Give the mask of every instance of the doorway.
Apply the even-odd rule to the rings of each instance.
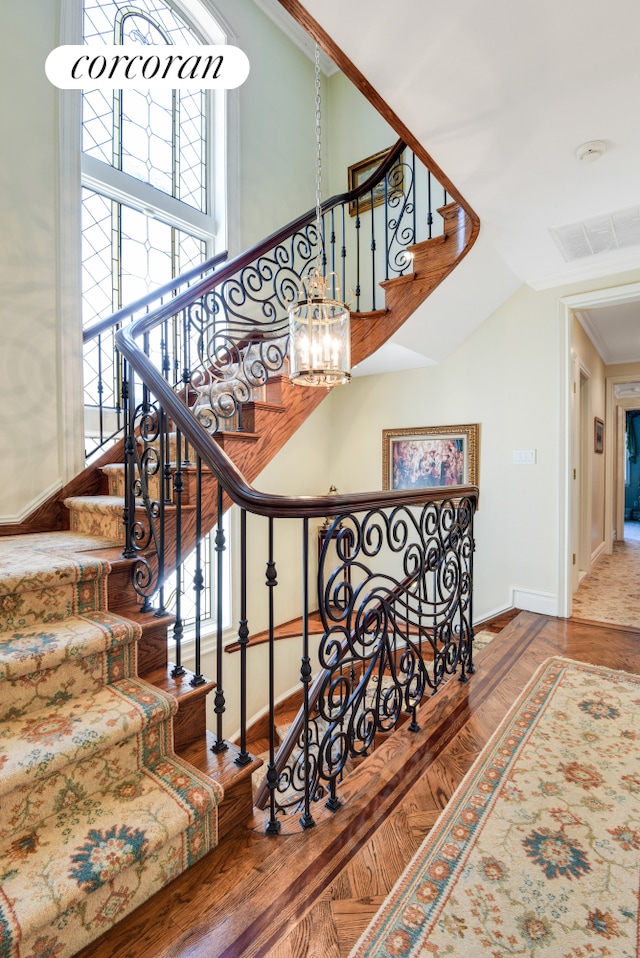
[[[574,314],[578,311],[640,302],[640,283],[591,291],[560,298],[559,344],[561,369],[560,462],[559,556],[557,600],[557,615],[564,617],[571,617],[573,596],[578,575],[579,556],[586,540],[582,533],[585,509],[578,507],[576,500],[584,499],[584,493],[577,478],[580,461],[576,459],[576,449],[593,449],[593,416],[587,416],[589,437],[583,415],[578,415],[580,405],[577,394],[578,378],[572,346]],[[613,392],[614,384],[640,380],[637,373],[630,375],[607,378],[605,390],[604,443],[604,477],[598,476],[598,482],[604,483],[604,539],[602,551],[610,556],[616,534],[617,500],[616,436],[617,412]],[[607,357],[596,347],[605,364],[611,365],[623,361]],[[579,421],[582,425],[579,443],[575,431]],[[623,521],[618,526],[621,537],[624,533]],[[576,519],[581,514],[582,521]]]
[[[616,474],[615,491],[616,541],[640,538],[640,383],[617,384],[614,388],[614,396],[616,403]]]

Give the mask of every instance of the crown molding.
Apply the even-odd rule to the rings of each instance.
[[[313,62],[315,62],[315,42],[313,38],[283,7],[277,0],[253,0],[254,4]],[[320,69],[323,74],[328,77],[338,72],[338,68],[321,47],[320,52]]]

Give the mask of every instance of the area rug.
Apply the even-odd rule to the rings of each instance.
[[[554,657],[540,667],[461,783],[433,829],[351,953],[352,958],[568,958],[636,958],[638,951],[638,891],[640,875],[640,677]]]

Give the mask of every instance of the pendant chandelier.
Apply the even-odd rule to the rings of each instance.
[[[316,42],[315,53],[315,120],[316,142],[316,238],[318,251],[315,265],[301,278],[297,298],[289,308],[289,377],[292,382],[300,385],[329,387],[350,381],[350,315],[348,307],[340,300],[341,288],[337,275],[333,272],[325,276],[323,271],[324,247],[321,207],[321,126],[320,95],[320,49]]]

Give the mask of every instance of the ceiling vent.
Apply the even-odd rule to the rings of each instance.
[[[596,255],[603,252],[612,251],[640,244],[640,207],[635,207],[596,217],[584,221],[550,230],[566,261],[570,261]]]

